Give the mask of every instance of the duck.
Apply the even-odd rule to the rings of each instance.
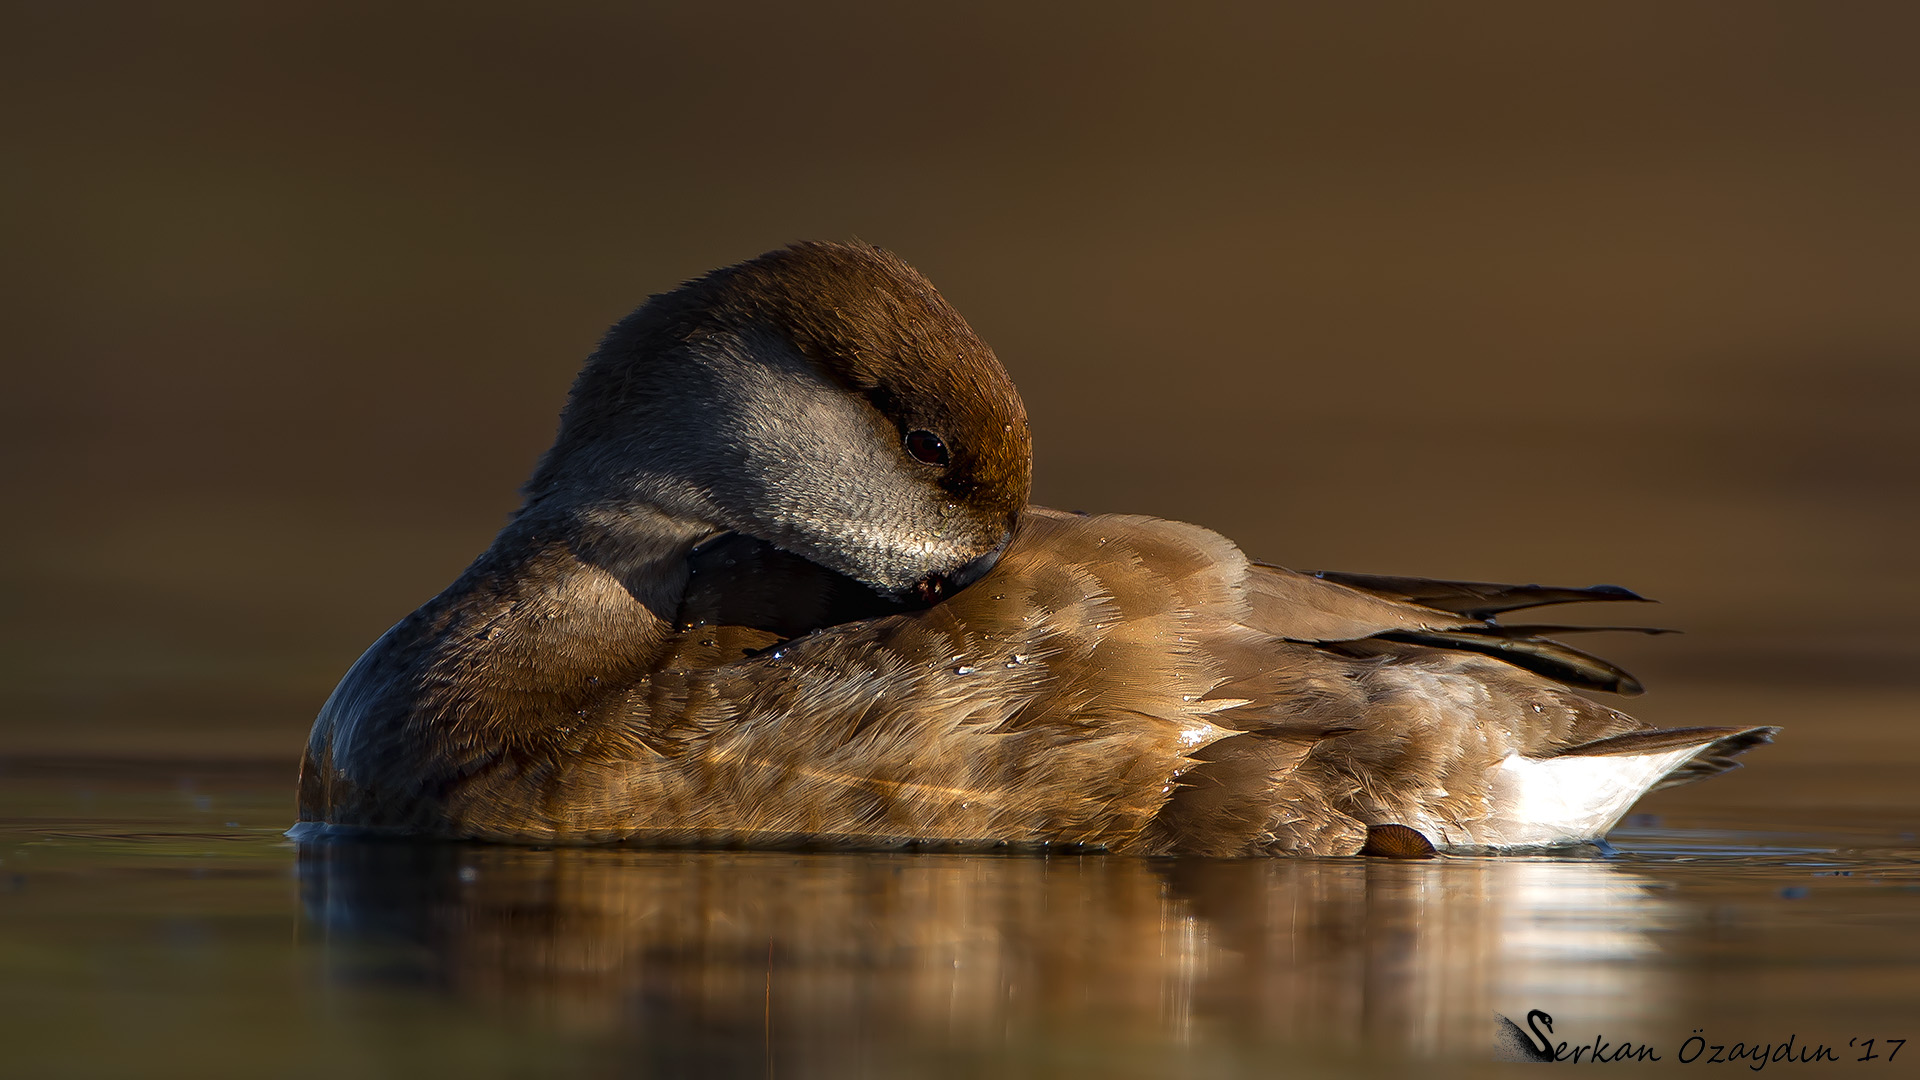
[[[1641,690],[1623,669],[1558,640],[1576,628],[1499,621],[1548,604],[1641,602],[1620,586],[1550,587],[1288,569],[1256,560],[1208,528],[1142,515],[1070,513],[1029,504],[1034,452],[1025,407],[997,356],[921,274],[892,253],[860,243],[805,242],[712,272],[652,298],[609,330],[572,384],[554,443],[535,466],[518,511],[453,584],[388,630],[352,665],[318,713],[300,765],[296,838],[373,835],[526,843],[802,849],[1092,851],[1126,855],[1408,857],[1542,848],[1600,840],[1646,791],[1720,774],[1778,732],[1772,727],[1652,727],[1589,696]]]

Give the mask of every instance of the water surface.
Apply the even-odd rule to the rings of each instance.
[[[1794,1041],[1794,1053],[1824,1044],[1850,1059],[1920,1033],[1920,851],[1910,810],[1784,808],[1766,821],[1713,800],[1635,816],[1601,849],[1525,858],[1259,860],[653,851],[285,840],[292,781],[281,762],[182,762],[16,757],[0,772],[0,1030],[21,1076],[130,1071],[209,1075],[460,1072],[885,1076],[906,1070],[964,1075],[1275,1075],[1287,1071],[1394,1071],[1410,1059],[1473,1070],[1491,1054],[1494,1015],[1545,1011],[1568,1046],[1645,1047],[1671,1065],[1698,1028],[1706,1046]]]

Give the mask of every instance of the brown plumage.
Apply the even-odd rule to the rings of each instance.
[[[326,826],[506,840],[734,845],[1086,845],[1125,853],[1423,855],[1430,849],[1525,846],[1598,837],[1651,785],[1718,773],[1771,728],[1654,730],[1571,689],[1638,690],[1619,668],[1542,635],[1569,628],[1500,626],[1495,615],[1546,604],[1640,599],[1622,588],[1562,589],[1291,571],[1254,563],[1223,537],[1196,526],[1142,517],[1075,515],[1026,506],[1031,456],[1023,407],[994,355],[911,267],[870,247],[812,244],[782,250],[658,296],[613,330],[577,381],[555,444],[528,485],[526,506],[458,582],[385,635],[350,671],[318,717],[301,773],[301,821]]]

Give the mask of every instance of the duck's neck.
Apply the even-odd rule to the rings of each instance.
[[[428,682],[463,686],[461,712],[474,708],[505,723],[538,724],[546,717],[571,714],[650,669],[666,648],[687,582],[687,555],[695,545],[719,531],[712,525],[671,516],[651,506],[526,511],[501,533],[492,547],[442,599],[449,602]]]
[[[694,546],[724,530],[708,522],[672,515],[648,504],[578,509],[559,516],[544,515],[527,519],[533,545],[563,557],[565,588],[572,603],[620,618],[640,616],[669,629],[687,585],[687,556]]]

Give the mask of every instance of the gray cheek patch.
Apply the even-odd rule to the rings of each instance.
[[[756,535],[788,551],[884,589],[901,592],[934,571],[943,572],[967,561],[999,538],[967,535],[973,530],[949,499],[903,457],[892,424],[782,344],[757,339],[710,353],[708,359],[721,376],[715,383],[725,388],[716,418],[734,459],[713,473],[713,484],[732,489],[712,492],[716,500],[747,519]]]

